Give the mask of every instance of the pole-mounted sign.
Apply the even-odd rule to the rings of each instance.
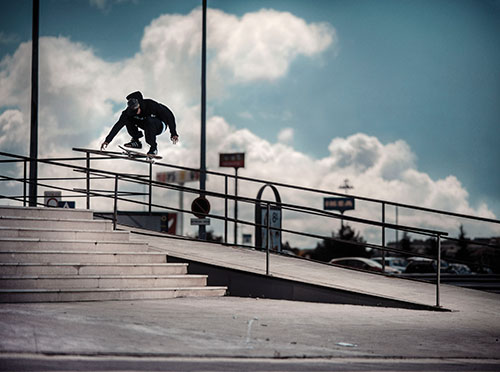
[[[202,226],[210,225],[210,220],[206,217],[210,211],[210,204],[208,200],[204,197],[198,197],[193,200],[191,207],[192,212],[197,218],[191,220],[191,225],[195,225]]]
[[[342,212],[355,209],[355,199],[352,197],[325,197],[324,200],[324,205],[323,209],[326,210],[336,210]]]
[[[238,185],[238,168],[243,168],[245,165],[245,153],[220,153],[219,156],[219,167],[231,167],[235,168],[235,204],[234,217],[235,221],[234,226],[234,243],[237,244],[237,229],[238,209],[237,204],[238,188],[237,183]]]
[[[219,165],[220,167],[224,167],[243,168],[245,165],[245,153],[226,153],[222,154],[223,153],[219,154],[220,158]]]

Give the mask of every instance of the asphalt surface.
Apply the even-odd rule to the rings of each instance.
[[[164,370],[187,371],[461,371],[500,371],[500,313],[496,309],[482,308],[480,302],[473,307],[459,311],[444,312],[242,298],[224,297],[220,298],[181,298],[158,301],[14,304],[0,304],[0,371],[70,371],[150,371]]]

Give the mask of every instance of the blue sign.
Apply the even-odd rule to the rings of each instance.
[[[347,210],[351,210],[355,209],[355,199],[352,197],[325,197],[324,200],[324,205],[323,209],[326,210],[337,210],[343,212]]]
[[[75,201],[58,201],[58,207],[61,208],[69,208],[74,209],[75,207]]]

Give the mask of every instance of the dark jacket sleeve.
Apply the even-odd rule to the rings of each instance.
[[[166,124],[169,128],[171,135],[171,137],[178,136],[176,129],[176,125],[175,116],[169,108],[164,105],[154,101],[152,101],[152,113],[158,118]]]
[[[105,142],[110,143],[120,130],[126,125],[127,119],[126,110],[124,110],[121,114],[120,118],[119,119],[114,125],[111,129],[105,140]]]

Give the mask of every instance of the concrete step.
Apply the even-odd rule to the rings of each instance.
[[[83,301],[131,300],[162,299],[181,297],[215,297],[224,296],[226,292],[226,287],[185,287],[181,288],[138,288],[116,289],[111,288],[107,289],[71,289],[49,290],[44,289],[34,290],[26,290],[8,289],[0,290],[0,302],[4,303],[9,302],[58,302]]]
[[[108,241],[112,240],[117,241],[129,241],[129,232],[125,231],[113,231],[91,230],[73,230],[65,229],[43,228],[16,228],[0,226],[0,238],[36,238],[43,239],[66,240],[92,240],[96,241],[101,240]]]
[[[62,219],[66,218],[75,219],[86,219],[93,220],[93,211],[91,210],[57,208],[35,207],[4,206],[0,206],[0,216],[12,216],[35,217],[59,218]]]
[[[117,251],[136,252],[144,252],[150,250],[147,243],[123,241],[107,241],[85,240],[60,240],[31,238],[0,238],[0,251],[35,251],[48,250],[52,251],[56,250],[63,251],[109,251],[113,252]]]
[[[51,264],[58,263],[72,263],[76,262],[88,264],[89,263],[139,263],[143,264],[148,263],[166,263],[166,254],[154,252],[101,252],[97,251],[93,252],[81,251],[32,251],[28,252],[18,251],[0,251],[0,263],[47,263]]]
[[[8,216],[0,215],[0,226],[7,227],[22,228],[54,228],[59,229],[82,230],[103,230],[110,231],[113,227],[113,223],[110,221],[86,219],[64,219],[58,218],[36,217],[14,216]]]
[[[206,286],[207,279],[206,275],[189,275],[135,276],[119,276],[105,275],[101,276],[91,275],[80,275],[78,276],[4,276],[0,277],[0,288],[5,289],[86,289],[102,288],[104,289],[115,288],[158,288],[181,287],[199,287]]]
[[[94,219],[92,211],[46,208],[0,207],[0,302],[38,302],[161,299],[192,296],[223,296],[226,292],[226,287],[207,287],[207,275],[187,275],[187,264],[177,264],[167,263],[166,252],[161,252],[140,241],[130,241],[130,233],[126,231],[112,231],[112,222]]]
[[[188,264],[182,263],[178,264],[170,263],[151,263],[147,264],[123,263],[110,264],[96,263],[60,263],[56,264],[30,263],[0,263],[0,275],[3,276],[57,275],[182,275],[187,274],[187,270]]]

